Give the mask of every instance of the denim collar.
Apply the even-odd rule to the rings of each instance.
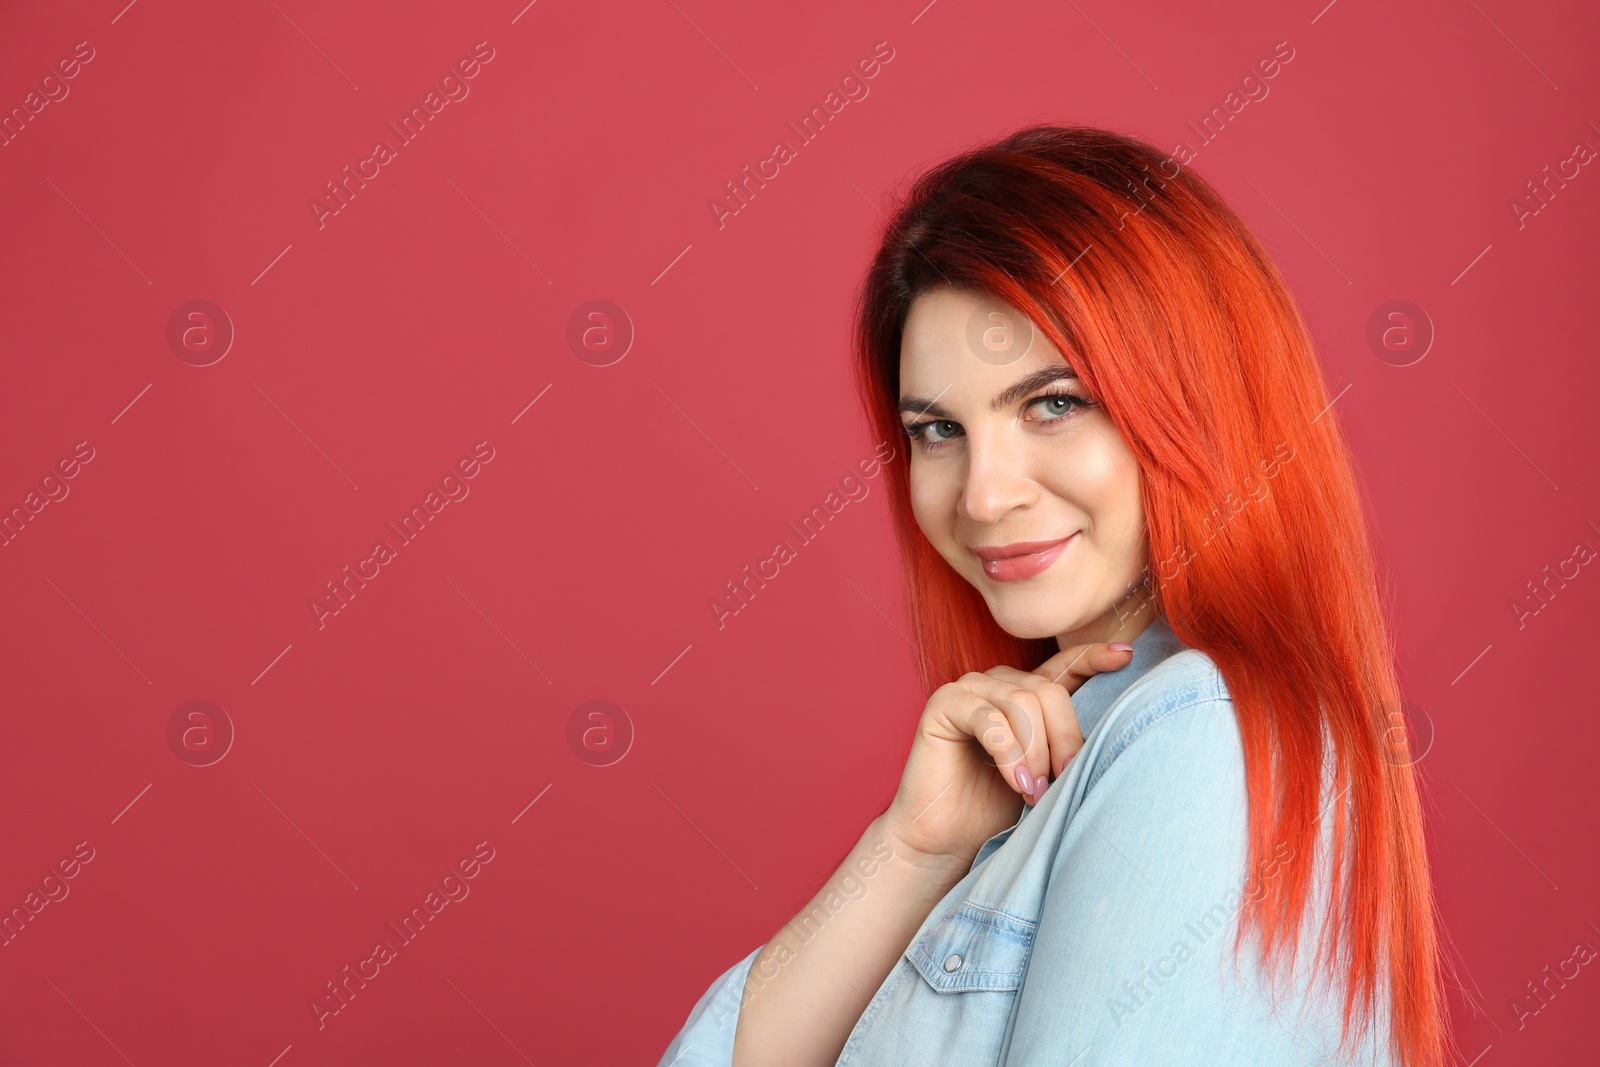
[[[1113,703],[1142,676],[1165,659],[1187,647],[1176,636],[1164,618],[1157,617],[1132,639],[1133,655],[1129,663],[1119,669],[1095,674],[1083,682],[1072,696],[1073,707],[1086,743]],[[974,867],[990,854],[1035,809],[1025,803],[1016,824],[992,836],[980,849]]]
[[[1132,639],[1133,655],[1129,663],[1117,670],[1098,673],[1085,680],[1071,698],[1083,736],[1087,738],[1112,704],[1141,676],[1159,663],[1187,646],[1179,641],[1164,618],[1157,617]]]

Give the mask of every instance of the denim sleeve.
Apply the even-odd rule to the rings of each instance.
[[[657,1067],[730,1067],[735,1034],[743,993],[750,968],[761,949],[762,945],[720,976],[706,991],[692,1009],[683,1027],[670,1044]]]
[[[1256,942],[1245,941],[1235,967],[1231,952],[1236,919],[1246,900],[1247,809],[1242,746],[1229,698],[1193,697],[1144,712],[1121,728],[1111,751],[1119,753],[1094,782],[1058,846],[1002,1063],[1011,1067],[1051,1064],[1085,1067],[1138,1067],[1170,1063],[1228,1064],[1232,1067],[1274,1067],[1327,1062],[1339,1036],[1325,1010],[1314,1010],[1300,980],[1276,987],[1276,1012],[1255,962]],[[1256,877],[1270,880],[1278,862],[1311,862],[1277,850]],[[1301,941],[1306,955],[1314,955],[1314,942]]]

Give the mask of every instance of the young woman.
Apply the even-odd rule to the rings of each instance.
[[[1141,141],[1099,129],[1034,126],[942,164],[920,179],[886,229],[858,310],[860,378],[872,429],[907,441],[887,472],[925,683],[930,691],[896,796],[810,905],[709,988],[660,1062],[678,1067],[809,1065],[1284,1065],[1348,1063],[1440,1067],[1448,1051],[1435,916],[1417,793],[1358,488],[1307,331],[1282,279],[1254,234],[1203,180]]]

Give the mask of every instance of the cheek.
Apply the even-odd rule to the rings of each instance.
[[[1143,520],[1142,491],[1137,466],[1124,455],[1120,454],[1108,461],[1105,475],[1098,488],[1102,519],[1109,531],[1115,530],[1122,550],[1126,553],[1134,553],[1142,543]]]
[[[1142,489],[1137,463],[1113,426],[1105,422],[1063,442],[1053,457],[1052,467],[1057,473],[1053,487],[1054,492],[1086,513],[1095,536],[1103,550],[1119,556],[1137,554],[1143,547]]]
[[[939,523],[939,509],[936,502],[933,481],[921,464],[913,457],[909,474],[909,492],[912,509],[919,527],[930,540],[934,539]]]
[[[1107,486],[1106,502],[1108,526],[1116,531],[1114,551],[1124,577],[1136,576],[1145,564],[1147,553],[1147,535],[1144,518],[1141,481],[1137,466],[1130,458],[1122,457],[1114,468],[1115,480]]]
[[[1143,528],[1142,485],[1137,466],[1130,460],[1123,459],[1118,465],[1115,477],[1115,487],[1113,491],[1116,502],[1115,506],[1130,525]]]
[[[910,500],[915,518],[925,537],[943,552],[952,539],[955,522],[955,510],[960,488],[950,484],[947,472],[941,468],[934,468],[922,463],[914,456],[911,462],[909,485]]]

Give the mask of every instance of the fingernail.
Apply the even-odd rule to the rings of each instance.
[[[1036,797],[1042,796],[1048,787],[1048,779],[1042,775],[1036,780],[1036,787],[1034,791]]]
[[[1025,794],[1031,796],[1034,792],[1029,774],[1023,765],[1019,764],[1015,769],[1014,776],[1020,790]]]
[[[1108,647],[1114,651],[1133,651],[1133,645],[1126,643],[1118,642],[1109,644]]]

